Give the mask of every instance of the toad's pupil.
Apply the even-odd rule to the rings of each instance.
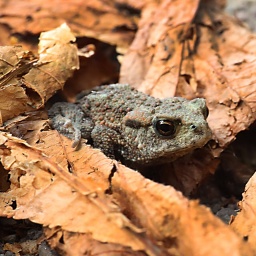
[[[176,128],[174,122],[169,120],[158,120],[156,124],[156,129],[160,135],[165,136],[170,136],[174,134],[176,130]]]

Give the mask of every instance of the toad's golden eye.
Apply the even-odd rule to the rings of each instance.
[[[154,128],[158,135],[165,137],[170,137],[176,133],[177,122],[171,120],[163,119],[157,119],[159,120],[155,120],[154,124]]]

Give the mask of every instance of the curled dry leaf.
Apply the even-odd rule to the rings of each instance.
[[[212,1],[174,1],[164,0],[157,8],[150,6],[143,11],[152,15],[143,15],[138,32],[128,52],[124,58],[121,70],[121,82],[128,82],[143,91],[157,97],[182,96],[187,98],[202,97],[206,98],[210,112],[208,120],[215,138],[221,147],[224,147],[234,139],[237,133],[249,127],[255,119],[256,107],[255,99],[256,95],[255,69],[256,51],[256,36],[243,27],[237,21],[220,10],[223,4]]]
[[[1,72],[0,83],[0,91],[1,95],[0,100],[0,125],[4,121],[27,110],[32,110],[32,106],[36,99],[34,97],[30,97],[21,85],[22,85],[22,75],[28,72],[32,67],[36,60],[31,53],[23,51],[21,47],[3,46],[5,47],[0,47],[0,68]]]
[[[189,201],[173,188],[158,184],[146,179],[140,174],[114,161],[107,158],[98,150],[82,145],[80,151],[75,151],[71,146],[71,141],[53,131],[44,131],[36,143],[37,147],[29,145],[24,141],[11,136],[5,133],[0,134],[1,148],[0,152],[1,162],[5,169],[9,171],[11,185],[9,190],[1,193],[0,210],[0,215],[20,219],[28,218],[34,222],[42,224],[51,228],[58,227],[66,231],[77,232],[69,242],[77,244],[76,236],[81,238],[81,234],[90,233],[92,238],[101,242],[107,242],[119,245],[130,247],[133,251],[140,250],[150,255],[206,255],[230,255],[230,249],[237,255],[254,255],[249,246],[218,219],[211,214],[209,210],[193,201]],[[228,237],[229,243],[224,240]]]
[[[52,31],[42,33],[39,45],[39,59],[35,58],[32,53],[23,51],[21,47],[13,47],[9,46],[0,48],[0,67],[2,76],[0,78],[0,91],[1,95],[0,104],[0,113],[1,123],[24,112],[33,110],[43,106],[46,100],[50,98],[56,91],[62,88],[66,80],[73,74],[74,70],[78,68],[78,59],[76,46],[71,43],[75,41],[75,39],[67,26],[65,24]]]
[[[74,71],[79,68],[79,63],[77,51],[77,47],[72,43],[76,40],[74,35],[71,32],[68,26],[64,23],[59,27],[51,31],[41,33],[39,40],[39,59],[37,63],[35,69],[31,69],[29,73],[24,76],[26,86],[39,94],[41,101],[40,107],[58,90],[63,88],[64,84],[68,78],[72,76]]]
[[[256,197],[255,199],[256,191],[256,172],[251,178],[246,185],[245,190],[242,201],[239,202],[239,207],[241,211],[238,214],[238,215],[231,220],[231,227],[240,235],[244,237],[244,239],[248,241],[254,249],[255,251],[256,249],[255,241],[256,237],[256,228],[255,224],[256,220]]]

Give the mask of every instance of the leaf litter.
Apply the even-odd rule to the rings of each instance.
[[[34,57],[32,53],[25,51],[20,47],[14,46],[1,47],[0,64],[1,73],[0,82],[1,97],[0,104],[0,110],[1,123],[24,112],[33,110],[42,107],[45,103],[55,92],[63,87],[65,82],[73,73],[75,69],[78,69],[78,59],[76,46],[70,43],[76,39],[71,33],[68,27],[64,24],[52,33],[46,32],[41,34],[39,46],[39,58]]]
[[[69,140],[60,135],[55,131],[49,131],[49,124],[44,114],[33,114],[25,112],[40,108],[57,90],[61,89],[66,81],[78,67],[77,49],[74,44],[69,44],[76,39],[65,25],[41,36],[38,58],[18,47],[11,47],[2,54],[3,61],[11,57],[9,68],[3,66],[4,74],[1,86],[6,93],[2,95],[11,102],[11,95],[19,105],[12,109],[11,104],[1,105],[2,122],[14,117],[5,128],[17,137],[1,131],[0,159],[3,166],[9,173],[9,189],[1,192],[0,212],[2,217],[11,217],[15,219],[29,219],[46,227],[45,232],[51,245],[62,251],[63,255],[84,255],[89,248],[93,251],[102,246],[105,250],[116,251],[118,256],[126,252],[139,253],[138,250],[150,255],[230,255],[230,250],[236,255],[254,255],[255,251],[253,243],[255,235],[251,228],[256,217],[244,205],[251,205],[250,209],[254,209],[253,198],[246,194],[254,189],[247,189],[241,204],[242,211],[232,223],[235,232],[211,214],[209,210],[195,201],[187,199],[171,187],[156,183],[145,178],[140,174],[104,156],[99,150],[93,149],[83,142],[79,151],[74,151]],[[254,47],[254,35],[218,9],[218,4],[195,1],[182,2],[178,4],[167,1],[156,2],[152,1],[143,7],[139,28],[133,43],[122,61],[121,81],[127,81],[140,90],[159,97],[173,96],[194,97],[206,97],[210,111],[209,123],[213,131],[215,140],[221,148],[213,149],[216,155],[234,139],[237,133],[249,127],[255,119],[255,84],[252,76],[255,56]],[[213,173],[217,163],[203,149],[194,153],[200,161],[188,156],[185,165],[176,163],[176,176],[182,180],[183,191],[188,195],[204,178],[208,172]],[[182,16],[173,17],[181,9],[188,12],[184,20]],[[193,174],[183,182],[189,169]],[[249,243],[245,242],[242,237],[250,236]],[[246,219],[247,225],[244,230],[240,230]],[[60,244],[61,237],[65,241],[66,247]],[[95,27],[95,37],[100,38]],[[202,169],[207,173],[200,176]],[[106,242],[111,248],[103,247]],[[21,137],[27,141],[16,138]]]

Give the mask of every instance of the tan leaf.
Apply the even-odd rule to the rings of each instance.
[[[208,178],[210,174],[214,174],[215,171],[218,166],[220,161],[218,158],[214,158],[207,148],[204,148],[196,150],[192,153],[178,159],[171,163],[165,165],[160,168],[156,167],[152,167],[150,171],[155,179],[159,182],[163,184],[170,184],[185,195],[190,196],[193,191],[197,190],[199,185],[207,178]],[[145,173],[146,177],[149,174]]]
[[[92,153],[87,153],[91,159],[92,163],[84,166],[85,173],[81,172],[75,172],[77,168],[73,168],[73,175],[68,169],[57,164],[54,160],[49,158],[41,151],[30,146],[21,140],[1,132],[0,140],[3,144],[1,146],[1,161],[4,167],[9,170],[11,186],[9,191],[1,193],[0,210],[0,215],[21,219],[28,218],[33,221],[51,227],[61,226],[64,230],[68,230],[73,232],[92,233],[93,238],[103,242],[110,242],[117,243],[131,247],[135,250],[147,250],[145,243],[140,237],[141,230],[132,224],[122,213],[111,197],[105,194],[105,189],[102,182],[108,183],[108,177],[111,173],[113,166],[112,161],[105,158],[103,154],[96,150],[91,149]],[[64,152],[75,158],[80,155],[72,149],[70,153]],[[70,140],[61,137],[61,141],[70,145]],[[84,162],[88,161],[88,156],[84,159],[77,159],[78,163],[80,161]],[[17,208],[12,208],[12,201],[16,202]],[[100,161],[98,155],[102,155],[103,159]],[[56,143],[56,137],[54,142],[51,137],[52,142]],[[91,174],[90,178],[84,179]],[[43,145],[48,148],[48,144]],[[103,177],[104,173],[108,176]],[[100,175],[96,175],[101,171]]]
[[[126,48],[131,41],[133,39],[139,17],[140,10],[145,3],[151,1],[141,1],[130,6],[126,2],[109,0],[105,1],[100,0],[88,1],[77,0],[73,1],[64,1],[60,2],[55,0],[49,1],[37,0],[33,0],[33,2],[25,1],[21,1],[17,2],[13,1],[0,1],[1,11],[0,23],[8,24],[12,29],[15,32],[23,34],[28,31],[34,34],[38,34],[46,30],[50,30],[62,24],[64,20],[66,21],[77,36],[84,36],[98,39],[99,40],[113,44],[117,44]]]
[[[32,110],[32,106],[35,99],[32,97],[30,98],[29,96],[21,85],[22,81],[21,82],[20,76],[24,73],[28,72],[32,66],[35,60],[31,54],[28,58],[26,54],[19,45],[15,47],[9,46],[0,47],[0,68],[1,72],[0,83],[0,91],[1,95],[0,100],[0,118],[1,116],[0,124],[4,121],[25,111]]]
[[[50,228],[44,230],[45,235],[49,244],[55,249],[63,255],[73,255],[77,256],[92,255],[100,255],[104,256],[113,255],[128,255],[141,256],[145,256],[145,253],[141,251],[135,251],[128,247],[117,244],[109,243],[105,243],[92,239],[91,234],[78,233],[74,233],[60,230],[48,229]]]
[[[69,77],[71,77],[74,71],[79,68],[79,63],[76,45],[72,44],[75,40],[74,36],[71,32],[68,26],[64,23],[59,27],[51,31],[46,32],[42,33],[40,37],[39,48],[39,59],[36,64],[36,68],[32,69],[28,74],[24,76],[26,86],[32,89],[37,92],[40,96],[41,102],[40,106],[44,105],[45,101],[49,99],[56,91],[63,88],[64,84]]]
[[[243,199],[239,203],[240,213],[239,211],[238,215],[231,220],[231,226],[239,235],[243,236],[246,241],[251,244],[252,248],[256,249],[255,241],[256,237],[256,225],[255,227],[256,219],[256,197],[255,199],[256,191],[256,174],[254,174],[250,179],[246,185],[245,190],[243,194]]]
[[[0,104],[0,113],[1,123],[26,111],[30,111],[43,106],[46,100],[50,98],[56,91],[62,88],[66,80],[73,74],[74,70],[78,68],[78,61],[77,48],[72,43],[75,39],[67,26],[65,24],[53,31],[43,33],[41,36],[41,41],[39,44],[39,61],[29,52],[23,51],[21,47],[4,47],[0,48],[0,67],[2,76],[0,78],[0,91],[1,95]]]
[[[135,38],[123,60],[121,70],[121,76],[120,81],[124,83],[128,83],[141,90],[156,97],[162,98],[175,95],[176,87],[178,83],[181,68],[181,64],[183,60],[183,53],[185,46],[186,39],[191,37],[192,29],[190,25],[192,22],[198,8],[200,1],[170,1],[164,0],[157,7],[153,4],[147,6],[144,11],[146,13],[140,23],[140,26]]]
[[[181,193],[176,191],[171,187],[158,184],[144,178],[138,173],[131,173],[128,169],[123,166],[118,166],[118,170],[112,179],[112,190],[123,210],[127,216],[140,226],[144,227],[147,235],[163,242],[163,247],[167,248],[170,255],[230,255],[230,250],[235,255],[254,255],[250,248],[225,225],[210,212],[206,207],[202,206],[196,201],[190,201],[183,197]]]

